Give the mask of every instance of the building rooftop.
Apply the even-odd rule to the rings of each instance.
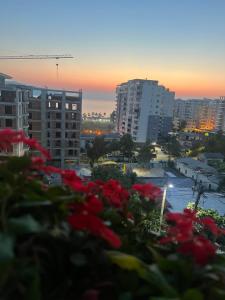
[[[6,74],[2,73],[0,73],[0,77],[1,77],[5,79],[12,79],[12,77]]]
[[[200,155],[205,155],[203,156],[207,159],[224,159],[224,155],[221,153],[212,153],[207,152],[203,153]]]
[[[198,160],[193,159],[193,158],[186,157],[184,158],[180,158],[176,160],[176,162],[185,164],[186,165],[190,168],[196,171],[198,171],[204,173],[217,173],[216,169]]]

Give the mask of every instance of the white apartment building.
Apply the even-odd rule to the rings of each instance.
[[[148,140],[152,142],[156,142],[160,136],[166,136],[172,127],[173,111],[173,104],[175,95],[176,94],[163,86],[158,84],[158,81],[153,80],[133,79],[135,80],[130,80],[117,86],[116,93],[116,100],[117,104],[116,111],[116,125],[117,131],[122,135],[127,133],[131,134],[134,141],[138,143],[144,143]]]
[[[178,124],[182,120],[186,121],[186,130],[193,130],[218,131],[220,130],[225,131],[225,97],[221,97],[218,99],[187,99],[189,100],[176,99],[174,103],[174,123]]]
[[[16,130],[23,130],[28,135],[28,111],[29,89],[25,88],[14,85],[7,85],[5,81],[12,78],[6,74],[0,73],[0,129],[10,128]],[[29,149],[21,143],[20,143],[13,146],[12,152],[8,153],[1,153],[1,155],[7,154],[9,155],[21,156]]]

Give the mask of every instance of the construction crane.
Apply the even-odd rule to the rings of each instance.
[[[0,60],[20,60],[37,59],[56,59],[56,60],[60,59],[64,59],[73,58],[73,56],[64,54],[65,55],[29,55],[13,56],[14,55],[6,56],[0,56]],[[57,63],[56,62],[57,79],[58,77],[58,70],[59,64]]]
[[[23,59],[60,59],[73,58],[73,56],[69,55],[29,55],[15,56],[9,55],[11,56],[0,56],[0,59],[5,60],[16,59],[14,60]]]

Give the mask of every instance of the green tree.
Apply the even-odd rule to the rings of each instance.
[[[149,161],[155,157],[155,153],[154,155],[155,150],[154,146],[153,146],[148,143],[144,144],[141,148],[139,152],[138,159],[138,161],[141,163],[145,163],[143,164],[149,163]]]
[[[173,137],[170,137],[165,147],[168,152],[168,153],[170,156],[179,157],[181,156],[181,148],[180,144],[175,136],[171,136]]]
[[[130,134],[126,134],[122,136],[120,140],[120,150],[122,154],[126,157],[131,158],[133,154],[133,150],[135,149],[135,144]]]
[[[189,156],[194,157],[196,156],[200,153],[204,151],[204,146],[202,142],[198,141],[194,142],[196,143],[193,143],[192,147],[191,147]]]
[[[103,156],[107,152],[106,148],[106,144],[104,138],[100,137],[96,137],[93,142],[93,143],[87,146],[87,156],[89,159],[90,165],[92,169],[94,165],[94,163],[98,162],[99,158]]]
[[[94,168],[93,167],[92,176],[92,180],[101,180],[105,182],[109,180],[110,179],[114,179],[120,181],[123,186],[127,188],[130,188],[133,184],[137,182],[137,177],[136,173],[133,173],[123,174],[118,165],[101,165]]]

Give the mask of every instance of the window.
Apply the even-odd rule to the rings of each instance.
[[[51,106],[51,102],[49,100],[48,105],[49,109]]]
[[[69,123],[66,122],[65,125],[66,129],[70,128],[69,127]]]
[[[56,149],[55,151],[55,155],[58,156],[62,155],[61,154],[61,150],[60,149]]]
[[[73,142],[71,141],[68,142],[70,148],[71,147],[73,146]]]
[[[60,119],[61,117],[61,113],[56,113],[56,119]]]
[[[13,120],[11,119],[5,119],[5,126],[8,127],[12,127],[13,125]]]
[[[58,110],[59,107],[59,103],[57,101],[55,105]]]
[[[72,110],[77,110],[77,104],[72,104]]]
[[[29,115],[29,119],[32,119],[32,113],[30,111]]]
[[[56,132],[55,136],[57,137],[55,138],[60,138],[61,136],[61,132]]]
[[[50,118],[50,112],[47,113],[47,118]]]
[[[75,113],[71,113],[71,117],[72,119],[76,119],[76,114]]]
[[[50,138],[50,132],[47,132],[47,137]]]
[[[66,103],[65,106],[66,109],[69,109],[69,103]]]
[[[12,106],[8,105],[6,105],[5,108],[5,114],[11,115],[12,113]]]
[[[61,128],[61,123],[60,122],[56,122],[56,128],[59,128],[57,129]]]
[[[55,144],[57,146],[55,147],[60,147],[61,145],[61,141],[59,140],[57,140]]]
[[[68,155],[71,156],[73,155],[73,150],[68,150]]]
[[[76,129],[76,123],[72,123],[72,129]]]
[[[32,130],[32,123],[29,123],[29,130]]]
[[[50,128],[50,122],[47,122],[47,127]]]

